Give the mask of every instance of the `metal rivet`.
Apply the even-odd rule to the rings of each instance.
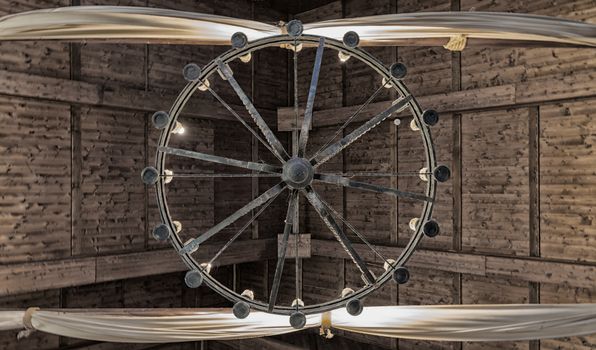
[[[183,69],[183,75],[186,80],[190,82],[198,80],[201,74],[201,69],[197,64],[191,63],[186,65]]]
[[[447,166],[443,165],[439,165],[441,166],[436,167],[434,171],[433,170],[433,175],[436,180],[440,182],[444,182],[450,179],[451,174],[450,170]]]
[[[299,311],[294,311],[290,316],[290,324],[293,328],[298,329],[299,329],[303,328],[306,324],[306,318],[305,314]]]
[[[395,282],[399,284],[403,284],[407,283],[410,277],[410,274],[408,269],[404,267],[399,267],[394,270],[392,277]]]
[[[360,41],[359,36],[356,32],[352,31],[349,31],[344,34],[343,38],[343,42],[345,46],[352,48],[354,48],[358,46],[359,42]]]
[[[397,62],[391,65],[390,69],[390,73],[393,78],[398,79],[402,79],[406,76],[407,72],[407,67],[402,63]]]
[[[286,24],[286,30],[289,36],[294,37],[299,37],[303,32],[303,25],[301,21],[295,19],[290,21]]]
[[[233,313],[235,317],[239,319],[243,319],[247,317],[250,313],[250,307],[247,303],[242,301],[239,301],[234,304],[233,309]]]
[[[156,129],[162,129],[166,127],[170,119],[170,117],[168,113],[164,111],[158,111],[153,114],[152,119],[152,123]]]
[[[429,126],[433,126],[437,124],[439,120],[439,115],[437,111],[431,109],[429,110],[425,110],[422,115],[423,120],[425,124]]]
[[[186,284],[189,288],[197,288],[202,285],[203,280],[203,276],[198,271],[194,270],[191,270],[186,273],[184,280]]]
[[[152,185],[156,183],[158,181],[159,177],[158,170],[153,167],[147,167],[142,170],[141,175],[142,181],[147,185]]]
[[[424,234],[429,237],[434,237],[438,235],[440,231],[439,226],[437,222],[433,220],[429,220],[424,224],[423,229]]]
[[[170,237],[171,233],[171,232],[168,226],[164,224],[160,224],[153,229],[152,234],[155,239],[160,241],[164,241],[168,239]]]
[[[353,298],[348,301],[346,305],[346,309],[349,314],[353,316],[357,316],[362,313],[363,309],[363,304],[361,300],[356,298]]]
[[[232,35],[231,40],[232,47],[236,49],[240,49],[245,47],[248,43],[248,39],[246,35],[241,32],[237,32]]]

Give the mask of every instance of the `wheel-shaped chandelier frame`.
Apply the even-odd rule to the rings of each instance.
[[[142,175],[144,183],[155,184],[159,211],[162,224],[155,229],[154,235],[169,240],[192,274],[218,293],[235,304],[243,306],[248,315],[248,308],[276,314],[291,315],[299,311],[301,315],[319,313],[345,306],[352,300],[360,300],[380,287],[407,263],[426,231],[426,223],[437,224],[431,219],[437,183],[436,169],[438,169],[431,134],[423,110],[402,81],[378,60],[360,48],[336,40],[330,38],[307,35],[281,35],[262,39],[249,43],[237,37],[231,39],[235,47],[219,56],[201,69],[196,66],[185,69],[185,76],[189,82],[179,95],[168,113],[162,115],[162,131],[157,148],[155,168],[146,168]],[[360,289],[326,302],[310,305],[276,305],[274,297],[273,304],[255,300],[252,296],[235,292],[210,275],[208,268],[191,255],[210,235],[185,242],[179,237],[177,224],[170,214],[166,193],[166,155],[184,156],[223,164],[227,164],[224,158],[195,152],[168,148],[172,132],[179,126],[178,119],[186,104],[197,90],[209,90],[217,96],[209,87],[208,81],[212,75],[218,73],[232,85],[235,79],[229,79],[233,74],[227,63],[268,47],[294,47],[294,53],[300,44],[318,47],[317,56],[322,56],[321,46],[333,49],[342,54],[361,61],[376,71],[383,79],[383,85],[390,84],[400,97],[384,113],[376,122],[374,118],[362,125],[368,128],[361,136],[385,120],[408,107],[415,122],[414,130],[419,130],[422,138],[428,175],[424,194],[414,194],[384,187],[355,181],[341,176],[323,176],[314,174],[315,180],[347,187],[405,197],[423,202],[422,212],[413,228],[414,233],[395,261],[385,259],[385,271],[379,276],[367,280],[362,269],[365,286]],[[282,180],[277,186],[276,195],[256,204],[252,210],[275,198],[283,190],[290,189],[290,198],[302,192],[323,218],[322,212],[332,216],[329,210],[334,211],[309,186],[291,185],[287,177],[283,178],[284,167],[251,162],[253,167],[260,165],[259,169],[243,166],[250,170],[278,173]],[[254,107],[247,96],[235,89],[267,141],[260,140],[285,165],[289,159],[294,159],[284,149],[282,154],[270,135],[259,123],[265,121],[255,118]],[[323,162],[342,151],[356,139],[348,140],[344,138],[321,151],[328,157],[317,158]],[[344,242],[338,238],[343,247],[358,266],[353,249],[349,253]],[[313,157],[310,161],[316,171],[317,159]],[[291,198],[288,203],[288,214],[293,203]],[[234,39],[241,40],[235,44]]]

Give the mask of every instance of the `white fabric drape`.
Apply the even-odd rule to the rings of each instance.
[[[353,317],[344,310],[333,310],[331,322],[334,328],[353,332],[385,337],[451,341],[494,341],[538,339],[585,335],[596,333],[596,304],[550,305],[529,305],[456,305],[434,306],[405,306],[365,307],[361,315]]]
[[[183,43],[201,45],[230,45],[230,37],[236,32],[244,32],[250,41],[282,34],[282,27],[254,21],[215,15],[155,8],[114,6],[74,6],[61,8],[30,11],[0,18],[0,40],[93,40],[128,43],[142,42],[147,43]],[[442,46],[454,38],[483,46],[500,45],[543,46],[564,45],[596,47],[596,25],[558,18],[534,15],[490,12],[423,12],[340,19],[304,24],[304,33],[341,39],[346,32],[355,31],[359,34],[362,46],[410,45],[415,46]]]
[[[494,341],[540,339],[596,334],[596,304],[548,305],[524,305],[497,305],[393,306],[366,307],[361,315],[354,317],[342,309],[331,311],[330,324],[332,328],[353,332],[386,337],[452,341]],[[143,343],[156,343],[210,340],[226,340],[270,336],[297,331],[289,325],[287,316],[273,315],[261,312],[253,312],[245,319],[236,319],[230,309],[111,309],[65,310],[40,310],[30,311],[31,318],[23,321],[23,317],[27,317],[23,311],[0,311],[0,330],[19,329],[28,324],[37,330],[63,336],[99,341]],[[306,328],[321,327],[321,314],[307,316]]]

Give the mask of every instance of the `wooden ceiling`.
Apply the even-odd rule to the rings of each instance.
[[[223,50],[217,47],[165,46],[47,43],[1,43],[0,48],[0,119],[4,127],[0,134],[0,307],[188,307],[229,306],[227,302],[207,288],[187,289],[182,281],[185,268],[170,247],[152,240],[151,229],[159,221],[153,191],[145,188],[139,180],[140,171],[153,160],[158,132],[150,126],[151,113],[168,108],[184,83],[180,70],[189,61],[203,65]],[[594,218],[594,146],[596,131],[596,63],[592,49],[471,49],[455,54],[440,48],[404,48],[388,47],[369,50],[386,63],[401,61],[409,67],[406,83],[425,107],[441,111],[441,122],[432,129],[439,160],[452,168],[452,180],[440,187],[435,218],[441,223],[441,234],[433,240],[425,240],[411,263],[412,279],[406,286],[387,285],[364,304],[507,303],[563,303],[596,302],[596,225]],[[80,0],[80,4],[145,5],[206,12],[273,22],[293,14],[304,21],[400,12],[462,10],[527,12],[596,22],[596,5],[591,1],[422,0],[266,1],[251,1]],[[386,349],[590,349],[596,346],[596,337],[508,343],[449,343],[383,339],[345,333],[329,341],[306,332],[274,339],[153,346],[132,345],[126,349],[238,349],[250,347],[297,349],[315,348]],[[240,291],[247,288],[266,296],[275,266],[276,242],[285,208],[279,200],[242,238],[242,242],[223,256],[213,273]],[[416,211],[409,202],[322,186],[323,197],[389,255],[396,254],[409,237],[408,222]],[[209,227],[274,183],[266,179],[229,182],[221,179],[173,184],[172,211],[196,232]],[[314,116],[322,121],[312,132],[311,140],[321,145],[354,106],[363,102],[380,82],[355,61],[337,65],[337,57],[325,57]],[[191,113],[183,117],[189,134],[178,142],[203,151],[241,159],[267,159],[271,156],[231,120],[222,107],[206,95],[194,101]],[[343,288],[360,282],[357,271],[336,249],[336,243],[313,211],[305,207],[300,228],[313,236],[312,257],[304,262],[301,293],[308,304],[337,295]],[[423,162],[415,156],[419,144],[409,135],[406,119],[399,128],[387,122],[327,165],[333,171],[391,170],[417,171]],[[244,86],[251,86],[254,102],[269,122],[277,119],[277,108],[289,105],[287,55],[279,50],[258,54],[251,65],[238,66],[234,72]],[[90,343],[38,333],[17,343],[13,332],[0,332],[0,349],[121,349],[123,345]],[[0,14],[69,5],[69,0],[0,0]],[[418,188],[417,179],[401,178],[394,184],[405,190]],[[305,49],[300,71],[310,71],[313,53]],[[305,100],[309,75],[299,76],[300,100]],[[286,284],[279,297],[289,302],[293,297],[293,284]],[[233,92],[221,86],[224,99],[235,102]],[[386,93],[375,102],[381,107],[393,97]],[[212,243],[224,240],[234,232],[229,228]],[[286,268],[288,281],[293,281],[293,268]],[[290,135],[283,132],[278,135],[287,144]],[[374,256],[364,255],[374,265]]]

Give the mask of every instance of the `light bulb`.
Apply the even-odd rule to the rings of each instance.
[[[168,184],[169,183],[173,180],[173,175],[174,175],[173,171],[169,170],[170,169],[165,169],[164,172],[165,176],[164,181],[164,183]]]
[[[252,290],[248,289],[247,289],[242,292],[241,296],[243,296],[251,300],[254,300],[254,292]]]
[[[201,268],[207,273],[210,273],[212,266],[211,264],[207,263],[204,263],[200,264]]]
[[[250,62],[252,57],[252,55],[249,51],[249,53],[245,55],[240,57],[241,62],[246,63]]]
[[[395,262],[395,260],[391,259],[387,259],[384,264],[384,270],[386,271],[390,269],[394,266]]]
[[[412,119],[410,123],[410,127],[412,131],[419,131],[420,129],[417,124],[416,120],[414,119]]]
[[[392,87],[392,83],[387,81],[388,80],[384,77],[383,76],[382,83],[383,87],[387,88],[387,89]]]
[[[344,298],[349,295],[354,293],[354,290],[351,288],[344,288],[341,293],[342,298]]]
[[[301,299],[297,298],[298,299],[294,299],[291,305],[293,307],[297,306],[297,305],[301,307],[304,307],[304,303]]]
[[[300,52],[302,50],[303,46],[303,44],[301,43],[295,46],[296,45],[290,45],[290,50],[297,52]]]
[[[342,63],[345,62],[350,59],[351,56],[349,54],[342,51],[339,51],[338,53],[338,57],[339,59]]]
[[[205,79],[204,81],[199,84],[198,89],[201,91],[207,91],[209,89],[210,85],[210,84],[209,80]]]
[[[425,167],[420,169],[419,174],[420,179],[425,182],[428,182],[428,168]]]
[[[393,125],[399,126],[401,124],[401,120],[399,118],[395,118],[397,119],[394,119],[393,123],[395,124]]]
[[[173,221],[172,223],[174,226],[177,234],[178,233],[181,231],[182,227],[182,226],[181,222],[177,221]]]
[[[412,231],[416,231],[418,224],[419,219],[418,218],[414,218],[409,221],[409,226]]]
[[[173,134],[183,134],[185,132],[185,128],[184,127],[181,123],[177,121],[173,130],[172,131]]]

